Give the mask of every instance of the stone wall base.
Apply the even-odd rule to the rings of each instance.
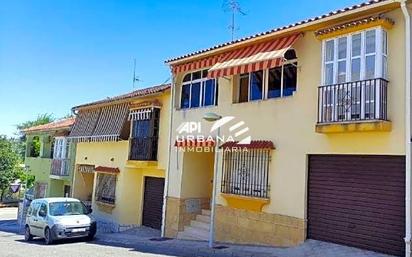
[[[95,217],[97,225],[97,232],[100,233],[115,233],[120,232],[134,228],[140,227],[139,225],[135,224],[121,224],[113,220],[108,219],[99,217]]]
[[[304,241],[306,236],[306,222],[302,219],[282,215],[259,212],[255,212],[227,207],[218,205],[216,209],[215,232],[216,240],[222,242],[226,242],[246,244],[255,244],[286,247],[298,245]]]
[[[195,219],[196,215],[201,213],[201,209],[209,209],[210,204],[210,200],[207,198],[190,198],[182,199],[184,198],[167,197],[166,211],[165,237],[176,237],[178,232],[184,230],[184,226],[189,225],[191,221]],[[199,208],[191,208],[186,205],[193,203],[194,201],[199,203]]]

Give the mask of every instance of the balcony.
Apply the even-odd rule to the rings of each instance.
[[[157,161],[158,143],[158,137],[138,137],[136,138],[131,138],[130,141],[130,147],[129,160],[136,161]]]
[[[70,175],[70,160],[68,159],[53,159],[52,162],[51,166],[51,170],[50,174],[54,176],[64,177]]]
[[[321,133],[334,133],[364,131],[391,131],[391,123],[388,119],[387,104],[387,93],[388,81],[380,78],[330,85],[322,86],[318,87],[318,122],[316,126],[316,132]]]

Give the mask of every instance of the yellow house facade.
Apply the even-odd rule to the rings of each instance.
[[[73,188],[73,196],[87,203],[93,210],[93,214],[98,221],[100,230],[105,231],[116,232],[143,225],[159,229],[161,225],[165,171],[167,162],[167,156],[169,116],[170,85],[161,85],[135,91],[127,94],[92,103],[79,106],[73,108],[77,115],[77,120],[69,137],[77,143],[76,161]]]
[[[167,188],[164,235],[172,237],[208,240],[212,219],[216,241],[279,246],[295,246],[310,238],[354,246],[392,254],[404,254],[409,245],[405,202],[405,187],[408,177],[405,167],[409,158],[404,136],[409,131],[405,94],[408,94],[406,70],[407,57],[405,12],[410,6],[399,1],[371,1],[366,4],[355,6],[284,27],[166,61],[173,69],[171,146]],[[204,120],[211,112],[217,117],[215,123]],[[216,204],[212,206],[214,185]],[[216,160],[216,182],[213,174]]]

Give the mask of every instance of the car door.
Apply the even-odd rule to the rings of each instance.
[[[27,218],[26,222],[30,229],[31,234],[37,236],[39,236],[39,230],[37,227],[38,217],[39,205],[40,207],[39,203],[35,202],[31,204],[30,209],[29,209],[27,214]]]
[[[44,232],[47,225],[47,215],[48,211],[47,204],[45,203],[41,203],[38,213],[38,216],[36,226],[39,231],[39,236],[44,237]]]

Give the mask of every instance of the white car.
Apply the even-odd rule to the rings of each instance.
[[[84,237],[88,240],[92,240],[96,233],[96,221],[90,216],[91,210],[88,210],[82,202],[77,199],[71,198],[45,198],[41,199],[37,199],[32,201],[28,210],[25,225],[25,240],[28,241],[32,240],[33,236],[44,238],[46,244],[52,244],[55,240]]]

